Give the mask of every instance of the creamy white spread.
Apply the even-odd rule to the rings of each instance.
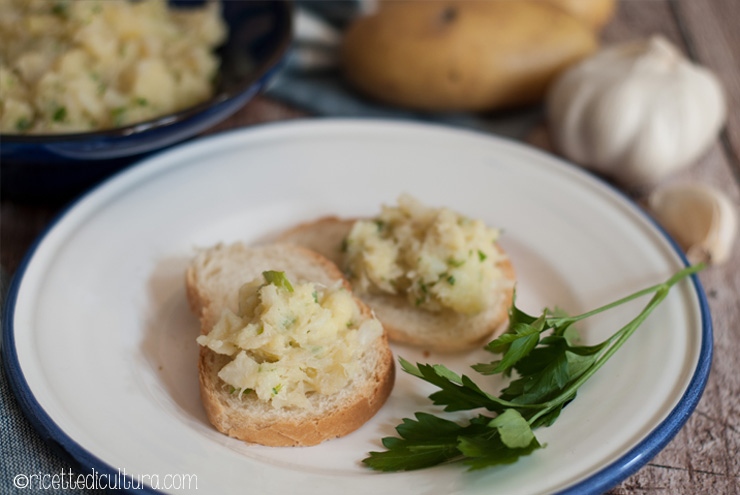
[[[357,221],[345,241],[345,267],[355,287],[361,291],[394,294],[405,294],[412,305],[431,311],[451,310],[457,313],[474,314],[482,311],[496,300],[492,297],[499,285],[507,283],[497,265],[505,256],[496,243],[500,231],[486,226],[482,221],[470,219],[447,208],[429,208],[407,194],[398,199],[398,206],[383,206],[380,215],[370,220]]]
[[[232,360],[219,371],[218,375],[236,396],[253,395],[277,408],[289,407],[310,408],[309,396],[313,394],[332,395],[346,387],[361,370],[362,353],[384,332],[380,323],[375,317],[364,316],[351,294],[339,282],[331,287],[323,287],[309,282],[292,285],[282,272],[265,272],[264,277],[245,284],[239,291],[239,306],[238,313],[225,310],[213,329],[206,335],[198,337],[197,342],[217,353],[232,356]]]

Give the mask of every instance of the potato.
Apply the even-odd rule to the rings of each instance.
[[[616,7],[616,0],[542,0],[562,9],[597,30],[602,28],[610,21],[614,14]]]
[[[481,111],[512,107],[541,101],[549,83],[561,70],[595,51],[598,45],[595,33],[583,23],[559,9],[543,3],[524,1],[482,1],[449,0],[425,2],[386,2],[375,14],[357,19],[347,29],[342,45],[341,56],[343,72],[347,81],[361,92],[383,102],[412,109],[431,111]]]

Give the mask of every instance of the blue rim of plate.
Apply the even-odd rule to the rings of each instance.
[[[13,391],[25,416],[45,441],[60,450],[78,464],[79,470],[110,476],[121,476],[120,471],[107,464],[79,445],[60,428],[39,404],[29,387],[19,363],[15,343],[13,319],[17,299],[24,274],[36,251],[49,233],[77,204],[110,182],[145,165],[150,159],[145,160],[112,176],[74,201],[56,216],[32,244],[13,277],[6,296],[2,316],[2,341],[0,347],[4,370]],[[695,273],[690,278],[697,297],[701,314],[701,343],[697,366],[686,390],[674,408],[663,421],[632,449],[615,461],[583,480],[565,489],[554,493],[561,495],[599,494],[613,487],[635,473],[644,466],[668,444],[684,425],[695,409],[702,396],[708,380],[713,356],[713,329],[710,311],[705,292],[698,277]],[[643,216],[669,243],[684,265],[688,266],[688,261],[676,242],[656,221],[624,193],[598,177],[586,174],[591,178],[614,192]],[[508,139],[496,137],[512,145],[538,153],[542,153],[533,148]],[[325,119],[321,121],[376,122],[383,122],[375,119]],[[145,486],[129,492],[156,494],[164,493]],[[414,123],[420,127],[453,129],[443,125]],[[484,133],[473,130],[454,129],[454,131],[492,137]],[[253,129],[284,125],[280,123],[271,123],[253,127]],[[220,134],[203,138],[214,139]],[[552,157],[556,161],[567,163]]]

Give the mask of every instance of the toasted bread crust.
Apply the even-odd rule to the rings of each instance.
[[[342,219],[336,216],[326,216],[315,220],[302,223],[278,235],[278,241],[291,243],[311,250],[320,254],[340,268],[343,263],[343,253],[342,246],[353,225],[358,219]]]
[[[448,310],[434,313],[412,306],[404,295],[358,293],[359,297],[373,309],[385,328],[391,341],[424,348],[438,352],[457,352],[478,347],[482,345],[504,331],[508,315],[508,311],[513,299],[513,285],[516,275],[511,261],[506,257],[497,263],[497,266],[507,280],[511,281],[510,286],[500,294],[491,294],[499,300],[496,305],[479,314],[470,316],[458,314]],[[343,266],[342,243],[350,231],[356,219],[342,219],[332,216],[328,216],[309,222],[303,223],[285,232],[278,237],[281,242],[290,242],[318,252],[338,265]]]
[[[201,348],[199,362],[199,376],[201,387],[201,398],[209,420],[220,432],[241,440],[268,446],[309,446],[318,444],[326,440],[343,436],[359,428],[376,414],[385,402],[393,387],[394,375],[393,358],[389,348],[381,355],[375,372],[362,392],[323,414],[314,414],[298,411],[289,414],[279,413],[263,407],[259,407],[260,414],[248,414],[248,409],[257,399],[240,399],[245,404],[240,408],[234,407],[229,395],[218,387],[222,387],[217,376],[218,370],[227,362],[208,348]]]
[[[386,401],[394,385],[395,371],[393,356],[384,333],[362,357],[363,373],[335,396],[310,396],[313,409],[275,409],[253,397],[234,397],[218,376],[218,372],[231,358],[201,347],[198,366],[201,398],[209,420],[218,431],[237,439],[269,446],[307,446],[345,435],[357,429],[370,419]],[[224,308],[234,304],[223,296],[239,288],[231,287],[222,293],[211,285],[217,280],[228,279],[225,285],[233,287],[237,280],[250,281],[266,269],[284,270],[292,280],[320,279],[311,281],[327,284],[339,280],[349,288],[336,266],[315,252],[300,247],[279,245],[250,248],[237,244],[229,246],[219,245],[200,253],[193,261],[186,274],[186,291],[191,310],[201,319],[201,333],[208,333]],[[364,315],[370,315],[371,311],[362,301],[356,300]],[[235,277],[232,270],[241,271]]]

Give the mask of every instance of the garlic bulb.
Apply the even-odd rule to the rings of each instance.
[[[692,263],[703,262],[719,264],[727,260],[732,252],[732,246],[736,238],[738,226],[737,209],[727,196],[720,191],[705,185],[693,184],[681,184],[654,191],[649,198],[649,207],[655,218],[686,252],[688,258]]]
[[[648,40],[620,45],[605,49],[566,70],[552,85],[547,97],[547,109],[551,138],[558,151],[571,160],[630,186],[653,184],[668,174],[691,164],[712,144],[722,126],[726,116],[725,96],[718,80],[709,70],[692,63],[664,38],[656,36]]]

